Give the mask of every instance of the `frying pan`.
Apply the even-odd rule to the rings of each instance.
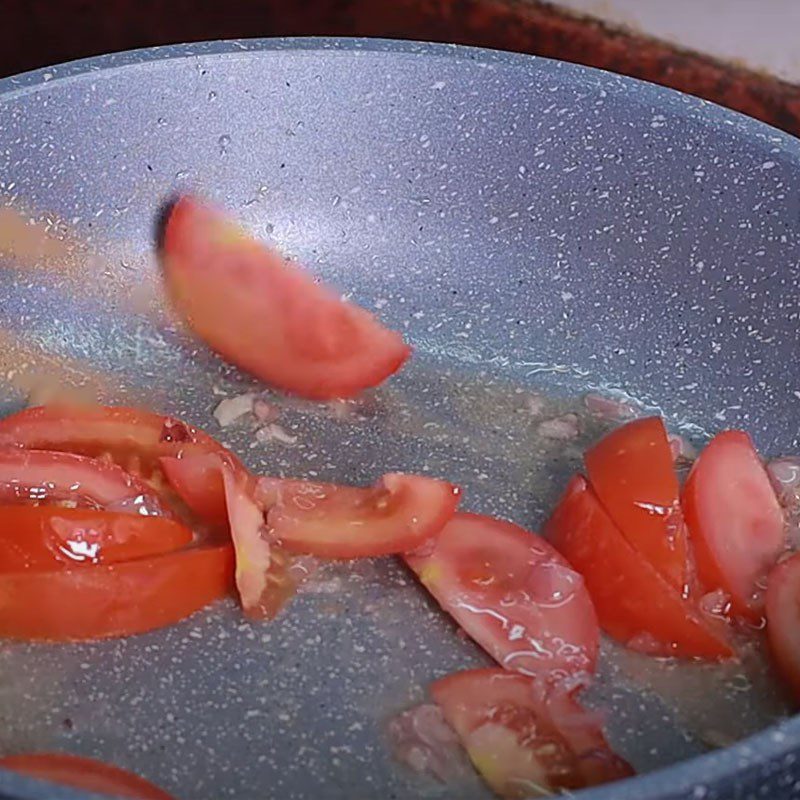
[[[0,183],[3,205],[42,226],[56,250],[1,261],[2,412],[19,409],[32,382],[47,373],[68,384],[86,384],[104,400],[144,404],[208,427],[260,471],[365,484],[391,468],[439,474],[464,486],[465,507],[538,527],[601,424],[583,415],[580,438],[564,443],[539,438],[528,397],[545,395],[545,416],[578,409],[587,390],[626,396],[700,443],[721,427],[745,427],[766,455],[797,451],[800,398],[798,303],[800,296],[800,143],[785,134],[701,100],[603,72],[531,57],[457,47],[380,41],[303,39],[219,42],[116,54],[30,73],[0,83]],[[98,757],[135,771],[187,800],[341,798],[489,797],[478,782],[455,789],[432,786],[393,764],[383,733],[388,716],[423,699],[426,683],[451,671],[488,662],[431,603],[398,564],[385,560],[326,567],[278,621],[263,626],[244,622],[231,600],[169,629],[120,641],[54,646],[3,643],[0,653],[0,752],[58,750]],[[219,431],[210,413],[222,396],[263,388],[217,359],[179,328],[162,307],[153,241],[158,207],[172,192],[199,190],[404,333],[416,348],[411,364],[349,416],[275,395],[295,443],[256,444],[247,426]],[[605,643],[601,674],[586,703],[606,709],[610,739],[644,776],[579,795],[587,800],[800,798],[800,730],[770,669],[659,664]],[[75,800],[77,793],[0,772],[0,796],[17,800]]]

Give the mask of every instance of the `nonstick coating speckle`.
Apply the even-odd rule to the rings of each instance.
[[[3,413],[20,408],[28,394],[56,385],[111,401],[146,405],[203,425],[261,472],[367,484],[387,470],[413,470],[450,479],[464,487],[464,507],[538,528],[588,444],[608,426],[587,414],[581,399],[590,390],[624,397],[700,444],[721,427],[744,426],[767,456],[799,450],[800,144],[783,134],[700,101],[608,74],[549,61],[466,49],[391,43],[294,42],[213,44],[121,55],[5,81],[0,86],[0,371]],[[246,623],[230,600],[172,628],[120,641],[54,646],[4,642],[0,648],[0,753],[44,749],[93,755],[139,772],[185,800],[486,798],[488,793],[477,781],[446,789],[405,772],[391,761],[383,730],[390,715],[423,700],[428,682],[461,668],[490,662],[448,622],[401,564],[386,560],[325,565],[311,576],[287,612],[271,625]],[[352,406],[316,405],[265,393],[294,442],[258,441],[250,419],[220,431],[211,413],[222,398],[264,389],[193,342],[164,304],[153,246],[158,208],[173,192],[195,190],[234,211],[246,225],[403,332],[416,352],[402,373]],[[768,665],[755,657],[736,667],[660,664],[605,642],[600,676],[586,703],[607,710],[611,740],[642,772],[669,765],[753,734],[787,715],[787,701]],[[799,724],[789,721],[746,742],[586,798],[800,798]],[[578,438],[548,439],[540,423],[567,413],[578,414]],[[20,779],[0,775],[0,797],[49,798]],[[7,241],[18,222],[37,224],[38,245]]]

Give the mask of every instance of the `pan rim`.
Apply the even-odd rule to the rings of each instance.
[[[580,79],[587,83],[612,82],[625,89],[637,99],[646,98],[668,103],[671,109],[712,124],[735,128],[736,133],[785,147],[788,154],[800,160],[800,139],[767,123],[707,100],[647,81],[596,68],[525,53],[463,45],[389,38],[298,36],[211,40],[138,48],[82,58],[39,68],[0,79],[0,103],[60,82],[79,79],[92,74],[180,59],[247,54],[273,54],[291,52],[321,52],[348,55],[359,53],[434,57],[502,67],[530,68]]]
[[[234,55],[326,52],[351,57],[355,54],[380,54],[449,59],[504,68],[522,68],[567,80],[579,80],[595,86],[612,84],[622,92],[627,92],[634,102],[668,107],[670,111],[744,138],[758,140],[760,146],[780,147],[781,157],[787,157],[800,168],[800,140],[767,124],[716,104],[659,85],[598,69],[525,54],[467,46],[389,39],[325,37],[285,37],[218,40],[143,48],[80,59],[0,79],[0,106],[24,95],[101,73],[169,62],[175,59],[217,58]],[[685,760],[621,782],[580,792],[578,796],[587,800],[638,800],[644,796],[656,798],[705,797],[691,792],[702,785],[711,792],[716,783],[734,780],[749,769],[796,757],[800,746],[800,715],[796,715],[726,747]],[[35,788],[53,785],[23,778],[5,769],[0,769],[0,798],[19,800],[36,797]],[[87,795],[66,789],[56,795],[64,800],[79,799]]]

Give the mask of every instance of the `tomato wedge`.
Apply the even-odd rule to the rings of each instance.
[[[478,644],[507,669],[557,682],[569,676],[585,679],[595,671],[599,639],[597,618],[583,579],[552,546],[540,537],[509,522],[475,514],[457,513],[434,541],[430,552],[406,553],[405,560],[438,602]]]
[[[800,704],[800,554],[796,554],[773,568],[769,575],[766,596],[767,633],[771,650],[782,675],[793,690],[796,699]]]
[[[611,750],[595,717],[588,712],[568,693],[547,691],[536,679],[494,668],[463,671],[436,681],[430,688],[431,696],[440,707],[446,720],[455,730],[475,767],[493,790],[505,798],[523,798],[583,788],[624,778],[633,774],[631,767]]]
[[[296,584],[289,571],[289,560],[281,549],[267,539],[263,513],[254,496],[254,487],[249,477],[238,472],[225,462],[220,461],[231,534],[236,556],[236,583],[244,614],[253,619],[273,619],[295,591]]]
[[[660,417],[650,417],[632,421],[612,431],[584,454],[590,484],[608,514],[625,537],[673,586],[682,592],[687,583],[688,550],[687,539],[679,502],[679,484],[674,470],[672,451],[663,422]]]
[[[730,430],[717,435],[701,453],[691,471],[683,491],[682,501],[694,550],[696,568],[699,580],[709,592],[720,588],[729,595],[732,614],[757,622],[764,617],[764,587],[766,576],[785,547],[785,525],[782,510],[767,473],[748,435],[742,431]]]
[[[146,485],[116,465],[74,454],[36,450],[6,449],[0,451],[0,503],[69,500],[98,507],[137,512],[163,513],[161,501]]]
[[[72,566],[119,562],[175,551],[191,543],[193,536],[188,528],[172,520],[161,517],[116,513],[92,509],[22,506],[0,506],[0,573],[30,570],[43,571]]]
[[[350,558],[371,557],[399,553],[413,549],[437,534],[453,515],[459,500],[460,490],[450,483],[420,476],[394,473],[385,475],[373,488],[355,488],[297,480],[260,479],[258,486],[259,501],[267,511],[267,521],[270,533],[287,550],[331,558]]]
[[[0,574],[0,637],[57,641],[82,640],[133,635],[175,623],[227,594],[233,584],[233,555],[230,544],[186,549],[158,556],[111,564],[41,572],[30,571]]]
[[[0,421],[0,446],[21,446],[25,448],[68,452],[91,457],[109,456],[125,469],[150,479],[157,470],[181,458],[209,453],[224,456],[233,464],[241,466],[237,457],[204,431],[174,418],[135,408],[98,406],[51,405],[26,409]],[[225,524],[227,515],[221,478],[215,460],[212,468],[193,470],[189,476],[185,470],[177,475],[178,485],[172,486],[192,510],[205,520],[214,524]],[[165,469],[171,482],[176,473]]]
[[[90,792],[110,795],[131,800],[174,800],[167,793],[139,776],[117,767],[92,759],[60,753],[37,753],[9,756],[0,759],[0,767],[36,779],[69,786]]]
[[[265,381],[294,394],[314,399],[349,397],[378,384],[397,370],[411,353],[399,334],[384,328],[372,314],[348,302],[267,246],[253,239],[221,213],[190,197],[181,197],[174,206],[167,222],[163,249],[165,278],[175,303],[197,335],[228,360]]]
[[[155,467],[159,458],[166,456],[178,456],[184,449],[194,452],[192,445],[211,452],[229,452],[212,437],[201,430],[175,418],[154,413],[143,409],[113,406],[49,405],[29,408],[0,420],[0,446],[20,446],[30,449],[63,451],[94,457],[109,455],[117,463],[128,469],[132,464],[146,471]]]
[[[544,532],[551,542],[583,576],[603,629],[611,636],[627,645],[653,654],[691,658],[717,659],[733,656],[733,651],[725,636],[721,625],[701,613],[643,557],[619,531],[582,476],[574,476],[553,514],[545,525]]]

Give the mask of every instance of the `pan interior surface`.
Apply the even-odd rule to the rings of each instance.
[[[261,472],[367,484],[387,470],[415,471],[446,478],[464,487],[463,507],[537,528],[604,424],[586,413],[581,399],[588,391],[618,395],[666,417],[672,429],[701,444],[719,428],[743,427],[767,456],[798,451],[800,245],[800,145],[789,137],[700,101],[601,72],[530,58],[463,49],[354,43],[227,43],[113,58],[5,84],[0,100],[0,244],[16,235],[14,252],[0,252],[0,376],[3,414],[21,408],[28,395],[54,383],[113,402],[144,405],[204,426]],[[0,752],[63,750],[106,759],[192,799],[490,797],[478,781],[449,789],[423,782],[393,764],[383,729],[390,715],[424,699],[426,684],[452,671],[490,662],[447,621],[399,563],[386,559],[322,567],[277,622],[253,625],[228,601],[169,629],[123,640],[56,646],[4,642],[0,651]],[[270,394],[293,441],[260,443],[247,423],[220,431],[211,413],[222,397],[265,390],[194,342],[165,309],[153,244],[158,206],[177,191],[195,191],[230,209],[251,229],[402,331],[415,349],[406,369],[352,407],[319,405]],[[757,732],[787,714],[787,703],[769,666],[760,661],[731,666],[661,664],[606,642],[600,677],[586,702],[607,710],[610,740],[641,772],[665,766]],[[569,442],[543,436],[542,421],[575,412],[581,433]],[[17,232],[32,223],[43,234],[34,247],[22,244]]]

